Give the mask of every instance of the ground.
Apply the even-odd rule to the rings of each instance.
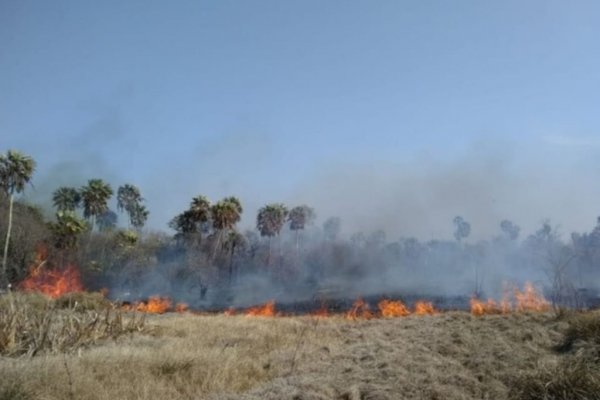
[[[554,367],[562,356],[555,348],[568,324],[553,314],[522,314],[475,316],[459,311],[430,316],[412,316],[400,318],[350,321],[340,316],[327,318],[297,317],[198,316],[190,314],[168,314],[149,317],[147,333],[130,334],[65,353],[0,358],[0,375],[16,387],[13,397],[4,394],[4,399],[92,399],[96,400],[137,399],[478,399],[498,399],[515,398],[513,383],[535,370]]]

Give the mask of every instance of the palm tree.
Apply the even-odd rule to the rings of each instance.
[[[228,274],[229,284],[231,284],[233,280],[234,270],[234,261],[236,250],[245,248],[247,246],[247,242],[246,237],[235,230],[230,230],[225,239],[224,246],[229,252],[229,263]]]
[[[269,252],[267,264],[270,264],[271,254],[271,238],[274,236],[278,236],[286,220],[288,214],[288,210],[284,204],[278,203],[273,203],[265,206],[260,209],[257,216],[257,227],[262,237],[267,236],[269,239]]]
[[[176,237],[181,237],[188,240],[195,237],[198,237],[198,245],[200,245],[202,241],[202,233],[207,231],[209,222],[211,215],[211,205],[209,199],[206,197],[201,195],[193,198],[188,210],[186,210],[172,219],[168,225],[177,232]]]
[[[128,223],[139,229],[143,226],[149,213],[142,204],[144,200],[138,187],[130,184],[126,184],[119,187],[117,191],[117,209],[122,212],[125,211],[129,217]]]
[[[108,211],[108,201],[113,194],[113,191],[109,184],[105,183],[102,179],[92,179],[88,181],[88,185],[81,188],[81,193],[84,210],[84,218],[88,219],[92,221],[92,225],[94,227],[97,217]]]
[[[202,241],[202,234],[208,231],[209,227],[208,223],[211,217],[211,202],[206,196],[200,195],[193,198],[189,208],[190,214],[194,222],[197,226],[198,235],[200,245]]]
[[[133,227],[137,230],[141,230],[145,224],[149,216],[149,212],[144,205],[138,204],[130,211],[130,222]]]
[[[59,187],[53,194],[53,203],[56,208],[58,212],[74,211],[80,206],[81,202],[81,195],[78,190],[72,187]]]
[[[70,249],[76,247],[78,236],[88,228],[87,223],[71,211],[59,211],[56,215],[56,222],[49,225],[54,235],[56,247],[60,249]]]
[[[296,237],[296,253],[298,253],[299,247],[299,231],[305,229],[306,225],[311,223],[315,218],[315,213],[313,209],[305,205],[303,205],[292,208],[289,213],[288,219],[290,222],[290,230],[295,231]]]
[[[29,183],[31,179],[36,166],[35,161],[31,157],[14,150],[9,150],[6,155],[0,155],[0,189],[9,199],[9,207],[8,224],[4,248],[2,264],[2,279],[7,282],[7,258],[12,226],[14,195],[23,192],[27,183]]]
[[[236,197],[227,197],[218,202],[211,207],[210,211],[213,227],[217,233],[217,238],[213,252],[213,258],[220,243],[221,243],[223,234],[227,231],[232,231],[236,223],[240,221],[243,210],[241,203]]]

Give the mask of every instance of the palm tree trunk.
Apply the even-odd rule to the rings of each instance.
[[[2,271],[2,284],[8,284],[7,267],[7,262],[8,250],[11,232],[12,226],[13,209],[14,195],[11,193],[9,203],[9,213],[7,230],[3,254]]]

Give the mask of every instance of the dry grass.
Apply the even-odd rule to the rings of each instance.
[[[121,312],[112,310],[109,306],[100,307],[95,296],[79,295],[78,300],[70,298],[53,300],[37,295],[28,295],[19,294],[3,296],[0,300],[0,355],[7,356],[17,356],[26,355],[31,357],[44,352],[67,352],[97,343],[106,339],[115,339],[123,335],[143,330],[145,317],[130,317],[124,319]]]
[[[596,399],[594,393],[580,391],[588,397],[561,397],[560,391],[566,388],[592,388],[594,375],[586,375],[593,366],[590,359],[577,359],[582,363],[575,365],[566,362],[578,352],[558,353],[555,347],[574,323],[541,314],[521,314],[474,317],[461,311],[432,316],[363,321],[348,321],[338,317],[319,319],[308,317],[275,318],[177,315],[149,316],[147,324],[154,327],[150,332],[124,336],[70,354],[49,353],[33,358],[0,358],[0,400],[11,399],[227,399],[503,399],[516,398],[539,399]],[[559,381],[556,376],[566,371],[574,372]]]

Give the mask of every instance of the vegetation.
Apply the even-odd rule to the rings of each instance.
[[[33,174],[35,163],[32,158],[10,150],[3,159],[0,204],[0,213],[12,217],[0,219],[0,235],[5,238],[2,271],[4,280],[17,287],[32,268],[60,269],[77,264],[87,290],[109,288],[110,298],[141,297],[160,294],[201,307],[210,307],[243,298],[247,301],[265,301],[274,293],[291,294],[311,298],[332,285],[349,297],[376,291],[382,293],[406,292],[417,286],[423,295],[439,293],[440,288],[469,295],[500,298],[503,294],[502,281],[515,281],[521,285],[524,275],[543,288],[555,307],[578,307],[594,305],[586,301],[594,296],[593,289],[584,286],[600,277],[600,222],[590,233],[574,233],[567,242],[562,240],[550,223],[546,222],[535,232],[519,240],[520,228],[516,223],[505,219],[500,222],[497,236],[486,240],[470,241],[471,224],[459,215],[448,223],[454,227],[454,239],[422,241],[410,237],[388,238],[384,231],[362,232],[342,232],[342,220],[336,217],[324,218],[322,224],[315,224],[316,214],[314,209],[305,204],[289,207],[280,203],[269,203],[257,211],[255,229],[242,231],[239,227],[245,209],[238,197],[228,196],[214,202],[201,194],[190,199],[189,205],[169,222],[173,234],[144,230],[149,214],[141,189],[130,182],[118,186],[114,199],[111,185],[101,179],[91,179],[81,188],[66,186],[56,188],[51,200],[55,208],[54,218],[47,219],[43,211],[15,196],[23,190]],[[47,254],[42,261],[38,260],[41,249]],[[263,282],[259,290],[254,286],[258,281]],[[253,300],[246,294],[253,291]]]
[[[14,196],[24,191],[26,185],[31,180],[36,164],[32,158],[14,150],[10,150],[4,155],[0,155],[0,192],[9,198],[8,220],[2,260],[2,269],[0,279],[0,284],[4,284],[8,280],[7,271],[8,252],[12,230],[13,214]]]
[[[567,328],[563,322],[550,315],[497,315],[475,318],[463,312],[452,312],[435,316],[353,321],[338,317],[318,319],[308,317],[288,318],[253,318],[242,316],[196,316],[189,314],[173,314],[149,318],[141,329],[128,329],[124,318],[121,337],[82,342],[58,335],[62,331],[54,329],[49,335],[53,338],[43,350],[44,357],[26,357],[28,346],[23,346],[10,357],[0,357],[0,396],[7,398],[37,398],[136,399],[147,398],[178,399],[182,398],[247,399],[314,398],[355,399],[365,398],[392,399],[402,397],[416,399],[549,399],[578,400],[598,398],[598,365],[592,358],[579,357],[576,351],[566,353],[553,350]],[[59,309],[55,307],[55,327],[62,325],[72,334],[74,320],[60,312],[81,317],[87,313],[69,308]],[[30,310],[42,309],[48,305],[29,295],[16,301],[29,303]],[[598,352],[598,345],[590,342],[585,350]],[[87,334],[76,335],[72,338],[89,338]],[[590,319],[598,314],[579,314]]]

